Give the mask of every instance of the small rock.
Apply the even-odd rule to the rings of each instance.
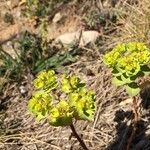
[[[25,94],[27,91],[25,87],[26,86],[21,86],[19,87],[20,91],[21,94]]]
[[[11,8],[14,8],[18,6],[20,1],[21,0],[11,0],[11,4],[10,2],[11,6],[10,4]]]
[[[87,76],[94,76],[94,74],[92,70],[88,68],[83,68],[82,72]]]
[[[14,8],[18,6],[20,1],[21,0],[9,0],[11,1],[7,1],[7,5],[11,8]]]
[[[58,13],[56,13],[52,21],[54,22],[52,23],[56,23],[59,22],[62,18],[63,17],[60,12]]]
[[[6,3],[10,8],[11,4],[11,1],[7,1]]]
[[[79,38],[79,33],[78,32],[74,32],[72,33],[66,33],[62,35],[60,35],[60,36],[56,38],[55,42],[57,43],[60,42],[64,45],[70,45],[75,43]]]
[[[56,42],[60,42],[64,45],[69,45],[73,44],[79,40],[80,36],[80,32],[75,32],[71,33],[66,33],[62,35],[60,35],[60,36],[56,38],[55,42],[58,43]],[[80,41],[79,46],[85,46],[89,43],[94,43],[99,36],[99,33],[96,31],[83,31],[82,34]]]
[[[18,24],[16,24],[12,25],[8,26],[10,27],[4,28],[5,29],[0,31],[0,35],[4,35],[2,36],[0,36],[0,44],[6,43],[5,42],[9,39],[14,39],[12,38],[16,37],[17,34],[21,32],[21,28],[23,27]]]
[[[99,33],[96,31],[84,31],[82,34],[81,40],[79,45],[82,46],[84,46],[88,44],[89,43],[94,43],[99,36]]]
[[[16,17],[19,18],[21,17],[21,11],[16,11]]]
[[[15,52],[14,51],[13,46],[12,48],[12,44],[9,40],[6,44],[2,44],[2,47],[4,51],[8,53],[8,54],[12,56],[12,58],[16,58],[17,56]]]

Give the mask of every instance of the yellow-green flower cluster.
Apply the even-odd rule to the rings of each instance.
[[[148,48],[144,43],[140,42],[130,42],[126,44],[125,43],[127,51],[132,52],[141,52],[147,50],[145,51],[150,50]]]
[[[75,92],[69,94],[69,103],[71,107],[73,107],[75,114],[74,112],[74,116],[76,119],[91,120],[93,119],[95,110],[95,94],[91,91],[86,91],[88,90],[84,87],[82,87],[82,89],[81,87],[77,93],[77,91],[73,91]]]
[[[56,88],[57,84],[57,80],[55,74],[56,73],[52,70],[48,70],[50,71],[43,71],[39,73],[37,77],[34,81],[34,86],[38,91],[38,89],[42,89],[47,90],[45,89],[51,90],[55,88]]]
[[[92,92],[87,90],[85,86],[85,83],[82,83],[80,79],[75,75],[70,76],[66,74],[62,76],[61,80],[57,82],[57,79],[54,71],[50,70],[51,71],[44,71],[39,73],[37,77],[34,81],[34,84],[36,91],[32,98],[30,100],[28,104],[29,109],[39,120],[45,118],[47,118],[50,124],[54,126],[66,126],[71,124],[73,118],[77,119],[88,120],[92,120],[94,116],[95,108],[95,94]],[[64,95],[66,100],[59,100],[58,101],[59,97],[56,93],[60,93],[61,91]],[[54,101],[56,97],[57,101]]]
[[[49,115],[49,113],[52,107],[52,98],[53,100],[52,96],[51,96],[47,93],[44,91],[39,91],[35,93],[30,100],[28,104],[28,107],[31,112],[36,116],[38,120],[42,119]]]
[[[126,50],[125,45],[126,44],[119,44],[110,52],[105,54],[104,59],[104,63],[112,67],[116,65],[118,61],[118,60]]]
[[[75,75],[69,76],[67,76],[66,74],[62,76],[61,84],[61,88],[64,93],[69,93],[75,90],[81,86],[84,86],[86,84],[81,83],[80,79]]]
[[[123,57],[123,58],[118,60],[118,64],[117,69],[120,71],[124,72],[128,75],[131,76],[129,75],[134,75],[138,73],[140,70],[140,64],[136,62],[134,58],[131,54],[130,56]]]
[[[91,120],[92,120],[94,115],[95,109],[95,94],[92,92],[87,90],[84,83],[81,83],[81,81],[76,75],[68,76],[67,75],[63,75],[61,83],[61,87],[63,92],[68,94],[69,101],[69,105],[74,108],[74,116],[76,119]]]
[[[67,102],[68,101],[62,100],[52,109],[51,110],[50,116],[48,118],[50,124],[56,126],[66,126],[71,124],[72,122],[73,115],[73,111]]]
[[[146,65],[149,63],[150,63],[150,51],[144,43],[132,42],[130,42],[126,44],[120,44],[114,48],[111,52],[107,53],[106,54],[104,57],[104,63],[108,65],[113,68],[115,68],[119,71],[121,71],[127,75],[131,76],[136,74],[140,71],[141,67],[141,66]]]

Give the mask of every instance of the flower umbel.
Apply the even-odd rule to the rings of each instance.
[[[113,72],[113,79],[112,81],[116,86],[125,85],[126,89],[130,95],[134,96],[138,94],[139,92],[139,88],[137,84],[135,82],[136,78],[143,76],[144,76],[145,73],[149,73],[150,71],[149,65],[150,61],[150,50],[144,43],[136,42],[131,42],[124,44],[120,44],[115,47],[112,51],[105,54],[104,59],[104,63],[113,69],[112,74]]]
[[[54,71],[50,70],[51,71],[43,71],[39,73],[37,77],[34,81],[34,84],[36,92],[35,93],[30,100],[28,104],[28,108],[39,120],[42,119],[46,118],[51,125],[56,126],[67,126],[72,124],[72,120],[73,118],[79,120],[89,120],[89,121],[93,120],[95,111],[95,94],[87,89],[84,82],[83,84],[77,75],[70,75],[64,74],[61,79],[61,80],[57,81],[57,78]],[[64,97],[65,101],[60,98],[58,93],[60,93],[64,95]]]
[[[52,109],[51,108],[51,112],[50,115],[48,119],[49,119],[49,123],[54,126],[66,126],[71,124],[72,123],[73,113],[72,109],[71,108],[67,102],[68,101],[62,100]]]
[[[75,112],[74,115],[75,118],[78,119],[88,120],[91,121],[93,119],[96,107],[95,108],[95,103],[96,99],[95,98],[95,94],[91,91],[86,91],[88,90],[84,87],[83,87],[79,89],[79,92],[70,93],[69,98],[69,102],[70,106],[72,106]]]
[[[55,77],[55,72],[52,70],[48,70],[50,71],[43,71],[39,73],[37,77],[34,81],[34,85],[37,90],[42,89],[46,89],[51,90],[55,88],[56,88],[57,84],[56,75]]]
[[[51,95],[50,95],[44,91],[39,91],[35,93],[29,101],[28,106],[29,110],[36,116],[38,120],[40,120],[46,117],[47,117],[47,116],[52,108],[52,99],[53,99]]]

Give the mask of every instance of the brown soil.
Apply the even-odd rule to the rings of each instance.
[[[78,132],[82,137],[86,144],[89,150],[125,150],[128,143],[128,141],[133,129],[132,124],[133,117],[132,104],[123,88],[116,88],[111,83],[111,71],[104,65],[102,60],[103,56],[102,52],[109,43],[104,43],[104,45],[97,50],[96,48],[90,49],[84,49],[84,55],[80,57],[76,63],[66,66],[66,70],[69,72],[74,72],[77,74],[87,83],[88,87],[96,92],[97,102],[97,109],[94,120],[93,122],[81,121],[75,122],[74,124]],[[72,136],[71,131],[68,127],[61,127],[55,128],[50,126],[45,120],[39,123],[35,119],[27,110],[27,103],[32,94],[33,89],[32,84],[33,76],[29,74],[19,83],[13,82],[6,85],[0,98],[0,150],[80,150],[81,148],[78,142],[74,136]],[[1,17],[0,15],[0,44],[4,44],[17,36],[18,34],[27,29],[32,32],[38,33],[38,29],[34,27],[32,19],[28,19],[22,16],[16,17],[16,14],[20,12],[20,6],[10,7],[7,2],[3,1],[0,4]],[[130,149],[133,150],[150,150],[150,116],[149,97],[147,98],[147,102],[144,103],[142,99],[138,96],[139,101],[141,101],[141,111],[140,109],[141,118],[138,124],[137,130],[132,141]],[[81,24],[80,16],[76,15],[75,10],[69,8],[65,11],[61,10],[64,15],[69,14],[63,21],[56,24],[49,23],[49,37],[54,38],[63,33],[82,29]],[[1,10],[10,11],[14,16],[14,24],[10,25],[3,22],[3,14]],[[113,46],[116,43],[110,42],[109,48]],[[25,91],[25,93],[21,93],[22,87]],[[142,107],[146,105],[146,108]],[[110,35],[109,40],[112,35]]]

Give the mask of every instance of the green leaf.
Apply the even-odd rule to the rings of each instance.
[[[143,77],[144,76],[144,72],[140,71],[135,75],[130,77],[130,80],[134,81],[139,77]]]
[[[145,74],[150,74],[150,68],[146,65],[142,66],[141,67],[141,71]]]
[[[126,82],[125,83],[125,84],[129,84],[129,83],[133,82],[130,77],[128,77],[124,72],[121,76],[122,81]]]
[[[51,121],[49,118],[49,124],[56,127],[61,126],[67,126],[71,125],[72,121],[72,118],[74,117],[60,117],[56,118],[52,118]]]
[[[131,83],[125,86],[126,90],[127,93],[131,96],[136,96],[140,91],[140,89],[138,85],[134,82]]]
[[[126,84],[126,82],[121,79],[121,76],[117,76],[119,77],[113,77],[112,80],[112,84],[116,86],[120,86]]]
[[[119,75],[123,74],[114,67],[112,71],[113,76],[121,76]]]

